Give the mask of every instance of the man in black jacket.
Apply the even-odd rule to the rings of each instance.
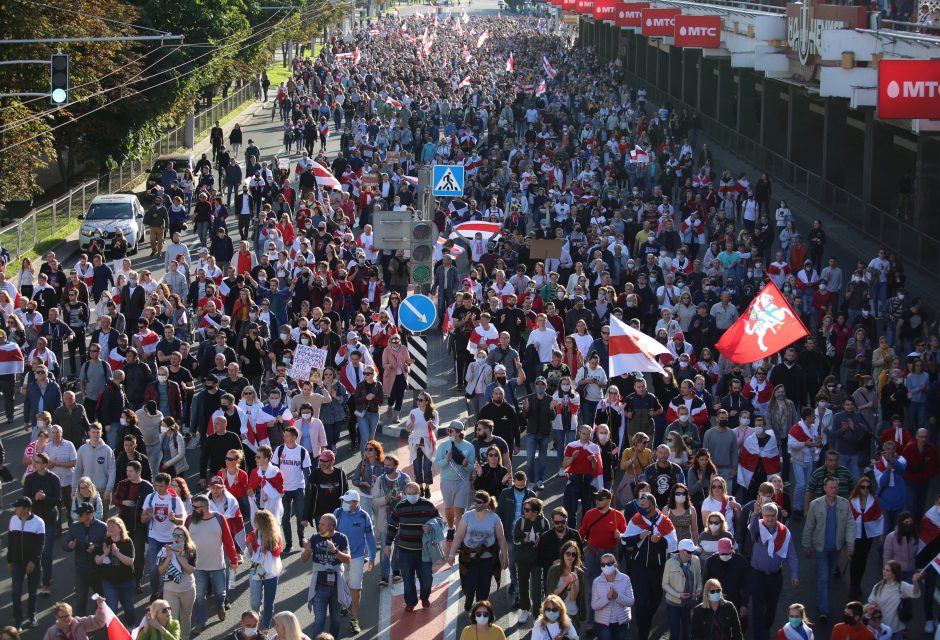
[[[126,392],[127,400],[131,408],[138,411],[143,405],[145,392],[152,378],[152,371],[147,365],[139,361],[137,349],[132,347],[127,350],[127,357],[123,369],[125,377],[124,387]]]
[[[201,448],[199,472],[200,478],[199,483],[202,488],[207,488],[209,478],[225,467],[226,456],[231,449],[241,449],[241,440],[238,434],[228,430],[228,419],[224,414],[212,418],[213,432],[206,437]],[[225,402],[232,402],[235,398],[230,398]]]
[[[38,570],[45,541],[45,527],[43,519],[32,514],[32,501],[27,497],[22,497],[13,502],[15,516],[10,520],[7,559],[12,578],[13,617],[16,628],[28,629],[36,627],[37,623],[35,618],[37,594],[40,575]],[[28,617],[24,622],[22,614],[22,588],[24,577],[27,581],[28,597]]]
[[[521,436],[520,432],[519,417],[514,407],[506,401],[505,390],[497,386],[492,389],[492,400],[481,409],[478,420],[490,420],[493,425],[493,433],[503,439],[510,448],[512,454],[517,454],[520,449]],[[502,461],[511,472],[511,459]]]
[[[536,489],[541,491],[544,487],[546,458],[549,443],[551,438],[554,413],[551,408],[551,397],[547,393],[547,380],[540,376],[535,381],[535,393],[527,398],[523,403],[526,429],[526,444],[527,466],[530,482],[535,483]],[[536,451],[539,455],[536,461]]]
[[[651,493],[643,493],[639,499],[639,509],[628,524],[627,536],[623,537],[623,545],[630,560],[631,576],[636,597],[635,608],[638,633],[637,640],[648,640],[653,618],[661,603],[663,596],[662,582],[665,563],[671,550],[669,544],[675,545],[675,535],[670,541],[664,535],[674,529],[668,517],[658,512],[656,499]]]
[[[335,454],[326,448],[320,454],[318,468],[310,474],[305,490],[305,501],[302,525],[305,529],[310,524],[316,525],[323,514],[331,514],[340,507],[341,498],[349,488],[346,474],[344,470],[335,466]]]
[[[121,306],[122,312],[127,321],[125,330],[129,339],[133,337],[133,333],[137,327],[137,321],[141,316],[146,305],[146,293],[143,287],[138,285],[138,276],[136,272],[131,272],[128,277],[128,284],[124,285],[121,290]]]
[[[796,404],[797,410],[807,405],[807,387],[803,368],[796,363],[797,354],[795,348],[789,346],[784,353],[783,362],[777,364],[770,370],[770,382],[773,387],[781,383],[786,391],[786,397]]]
[[[141,452],[141,448],[145,448],[142,438],[132,434],[123,435],[122,444],[123,448],[120,452],[116,454],[115,463],[115,485],[116,485],[127,478],[127,467],[129,462],[136,461],[141,464],[141,478],[151,483],[152,479],[152,471],[149,459],[147,455]]]
[[[44,453],[38,453],[32,456],[32,466],[34,470],[25,477],[23,485],[23,495],[33,501],[35,515],[42,519],[46,531],[51,533],[44,539],[41,562],[41,593],[48,596],[51,592],[51,585],[53,560],[54,534],[58,526],[59,508],[62,502],[61,482],[55,474],[48,471],[49,457]]]

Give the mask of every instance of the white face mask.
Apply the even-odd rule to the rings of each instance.
[[[165,426],[161,426],[160,428],[161,434],[164,434],[168,432],[169,430],[169,428]]]
[[[725,562],[726,562],[730,561],[733,556],[733,554],[719,554],[719,559]]]
[[[709,529],[713,534],[716,533],[720,530],[721,525],[719,524],[709,524]]]
[[[750,423],[750,419],[748,418],[741,418],[738,423],[742,426],[748,426]]]
[[[163,383],[167,382],[168,376],[164,375],[159,375],[157,376],[158,382]]]
[[[617,570],[617,569],[616,565],[609,565],[611,566],[606,566],[602,567],[602,571],[605,576],[610,576],[614,574]]]
[[[689,421],[689,415],[687,414],[682,414],[678,416],[679,421],[683,423],[685,423]]]
[[[684,504],[686,501],[686,496],[684,495],[675,495],[675,502],[678,504]]]
[[[757,435],[762,435],[765,433],[765,429],[762,427],[757,427],[756,426],[755,431]]]
[[[310,413],[305,412],[301,414],[301,416],[304,421],[308,421],[312,418],[312,414]]]
[[[242,634],[246,637],[254,637],[258,634],[258,630],[255,626],[250,628],[242,628]]]
[[[417,501],[419,497],[417,494],[406,494],[405,497],[406,501],[410,504],[415,504]]]
[[[561,385],[561,387],[560,388],[563,393],[569,393],[571,389],[570,385]]]
[[[127,420],[126,418],[121,418],[119,421],[121,426],[127,426],[128,421]]]
[[[606,443],[609,439],[609,434],[605,434],[601,433],[603,434],[598,434],[597,437],[598,441],[602,444]]]

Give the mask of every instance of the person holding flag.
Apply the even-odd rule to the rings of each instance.
[[[634,589],[637,630],[637,640],[648,640],[652,625],[652,621],[663,599],[662,579],[668,555],[676,550],[678,543],[674,525],[668,517],[658,511],[655,497],[651,493],[645,492],[639,496],[637,511],[630,520],[622,537],[621,542],[630,561],[631,577]]]
[[[739,451],[737,477],[737,485],[745,491],[745,501],[749,501],[757,496],[757,488],[771,476],[781,471],[781,458],[776,438],[772,431],[768,431],[762,426],[755,426],[754,431],[746,437]]]
[[[745,312],[725,330],[716,346],[722,355],[732,362],[746,364],[767,358],[809,335],[809,332],[772,280],[758,292]]]

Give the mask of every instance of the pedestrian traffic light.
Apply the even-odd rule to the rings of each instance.
[[[419,285],[430,284],[432,277],[432,271],[434,247],[437,238],[436,227],[432,221],[413,221],[411,238],[410,281],[412,285]]]
[[[69,76],[69,57],[67,54],[57,53],[52,55],[51,60],[51,85],[50,98],[51,104],[60,106],[66,104],[68,100]]]

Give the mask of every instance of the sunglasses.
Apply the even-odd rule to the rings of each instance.
[[[675,493],[675,496],[687,496],[688,494],[684,492],[679,492]]]
[[[551,612],[556,612],[560,611],[556,608],[554,607],[550,608],[545,608],[544,610],[546,613]]]
[[[529,508],[523,508],[523,511],[527,513],[529,513],[536,512],[533,509]]]
[[[712,589],[708,591],[711,594],[720,594],[723,592],[719,589]]]
[[[601,563],[601,566],[604,567],[610,567],[615,566],[616,563],[611,561],[609,562]]]
[[[171,607],[165,607],[160,610],[161,613],[169,613],[172,611]]]
[[[234,462],[238,462],[239,460],[238,458],[234,458],[226,457],[225,460],[228,461]]]
[[[557,526],[564,525],[566,525],[566,521],[562,520],[553,520],[553,524]]]
[[[367,447],[363,450],[367,452],[375,452],[376,450],[375,448],[371,447]]]
[[[575,552],[566,552],[564,555],[567,557],[576,557],[579,555]]]
[[[173,533],[172,536],[175,539],[185,539],[185,535],[183,534]]]

